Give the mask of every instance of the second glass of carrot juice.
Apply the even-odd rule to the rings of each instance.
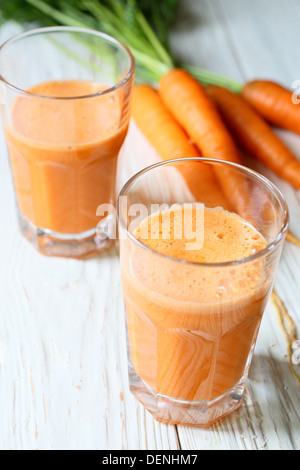
[[[42,254],[69,257],[81,257],[107,248],[111,245],[110,234],[114,232],[114,216],[104,211],[105,205],[112,208],[115,203],[115,183],[117,159],[128,129],[130,110],[130,102],[135,70],[134,60],[129,50],[117,40],[99,32],[77,28],[54,27],[37,29],[23,33],[7,41],[0,49],[0,78],[4,88],[2,112],[3,127],[8,148],[17,202],[19,220],[21,231]]]
[[[250,365],[263,314],[270,295],[288,225],[288,210],[284,198],[274,185],[259,174],[240,166],[219,161],[198,159],[183,159],[159,163],[141,171],[126,184],[120,194],[119,205],[119,225],[121,268],[126,315],[130,388],[135,397],[161,422],[206,427],[239,407],[242,402]],[[195,177],[200,179],[203,172],[211,177],[202,194],[200,185],[194,197]],[[230,196],[231,186],[244,188],[236,205]],[[193,184],[189,186],[189,174],[193,179]]]

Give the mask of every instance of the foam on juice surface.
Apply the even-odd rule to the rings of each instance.
[[[170,239],[161,238],[163,212],[154,214],[142,222],[135,232],[137,239],[155,251],[168,256],[193,263],[199,263],[199,266],[189,265],[176,269],[175,263],[163,265],[153,257],[153,262],[146,267],[137,260],[134,264],[135,274],[140,281],[150,289],[158,289],[161,294],[168,293],[168,295],[178,300],[192,299],[197,302],[223,301],[241,296],[255,288],[261,280],[261,262],[235,266],[225,269],[216,267],[210,268],[202,265],[208,264],[229,262],[246,258],[262,250],[266,245],[266,240],[257,230],[243,219],[234,213],[230,213],[220,208],[210,209],[204,208],[204,231],[203,248],[194,250],[186,249],[190,240],[177,238],[178,228],[175,223],[181,219],[176,216],[176,211],[183,211],[180,207],[171,212],[170,223]],[[196,213],[195,208],[184,208],[189,212],[195,223]],[[157,238],[152,237],[153,233],[159,233]],[[159,275],[160,283],[154,282]]]

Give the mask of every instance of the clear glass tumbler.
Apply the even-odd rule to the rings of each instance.
[[[32,30],[13,37],[0,47],[0,79],[2,83],[2,122],[9,153],[18,209],[19,225],[26,238],[43,254],[67,257],[80,257],[108,248],[111,243],[114,217],[104,207],[114,207],[116,198],[115,185],[117,158],[126,135],[130,116],[130,102],[135,70],[134,60],[129,50],[114,38],[92,30],[68,27],[53,27]]]
[[[263,314],[271,292],[288,225],[288,210],[285,200],[277,188],[263,176],[241,166],[214,160],[194,159],[182,159],[162,162],[147,168],[130,179],[121,191],[118,206],[121,272],[126,315],[130,388],[135,397],[161,422],[202,427],[206,427],[239,407],[242,402],[250,365]],[[173,227],[167,224],[171,209],[184,207],[200,211],[190,237],[181,238],[190,241],[177,257],[169,248],[185,232],[176,230],[175,215],[173,211]],[[204,245],[211,261],[201,260],[201,249]],[[159,225],[149,224],[151,220],[160,220]],[[146,240],[148,235],[153,242],[151,247]],[[231,197],[234,191],[236,201]],[[141,238],[142,228],[146,230]]]

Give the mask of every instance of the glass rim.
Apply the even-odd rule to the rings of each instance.
[[[0,81],[9,88],[21,95],[28,97],[55,100],[77,100],[97,97],[103,95],[113,92],[127,84],[135,74],[135,60],[129,48],[119,40],[105,33],[87,28],[67,26],[54,26],[52,27],[46,27],[36,28],[23,32],[17,34],[13,36],[0,45],[0,55],[5,48],[15,42],[34,35],[52,33],[67,32],[88,34],[105,40],[116,45],[127,53],[130,63],[128,70],[125,77],[114,85],[100,92],[87,95],[68,97],[46,96],[32,93],[17,87],[5,79],[0,70]]]
[[[211,267],[218,268],[235,266],[245,264],[257,260],[274,251],[285,237],[288,230],[289,220],[289,209],[285,198],[277,186],[264,176],[257,172],[242,165],[222,160],[214,159],[192,157],[194,158],[182,158],[162,161],[149,166],[138,172],[127,181],[121,190],[118,197],[117,212],[117,217],[120,224],[130,238],[138,245],[145,250],[165,259],[185,265],[191,265],[201,267]],[[225,262],[207,263],[191,261],[170,256],[155,250],[139,240],[128,230],[124,221],[120,213],[120,198],[126,195],[130,189],[139,178],[145,174],[157,168],[178,163],[187,161],[192,162],[215,163],[230,167],[242,173],[249,175],[263,183],[276,197],[281,206],[284,218],[283,223],[276,237],[261,250],[247,257]]]

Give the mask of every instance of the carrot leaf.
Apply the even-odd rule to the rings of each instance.
[[[115,37],[129,47],[135,57],[137,68],[136,76],[140,80],[154,82],[159,81],[161,77],[175,66],[175,61],[171,53],[168,38],[169,27],[176,17],[179,0],[165,0],[158,2],[151,0],[0,0],[0,24],[7,20],[14,20],[26,27],[34,25],[45,26],[62,25],[89,28],[104,32]],[[238,93],[241,88],[237,82],[196,67],[179,64],[204,84],[215,84],[225,86]]]

